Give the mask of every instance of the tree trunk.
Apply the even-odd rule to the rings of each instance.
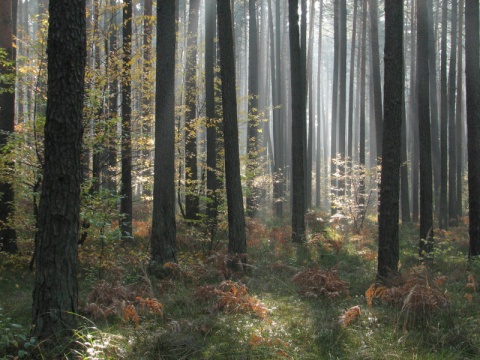
[[[86,53],[86,23],[85,0],[74,0],[68,1],[50,0],[49,10],[50,14],[47,47],[48,59],[48,77],[47,114],[45,128],[45,155],[44,172],[39,215],[39,225],[36,244],[36,268],[33,297],[33,334],[41,339],[52,338],[57,339],[68,338],[76,326],[78,318],[77,311],[78,290],[77,283],[77,248],[79,224],[81,172],[80,156],[81,152],[83,127],[82,118]]]
[[[339,31],[340,11],[340,7],[339,0],[334,0],[334,54],[332,92],[332,109],[331,132],[331,147],[330,151],[331,159],[330,169],[331,183],[331,214],[335,214],[337,211],[335,204],[333,200],[338,196],[336,176],[335,176],[337,169],[335,158],[337,157],[337,136],[338,114],[339,90],[339,68],[340,46],[340,35]]]
[[[381,180],[379,219],[378,276],[382,279],[394,276],[398,273],[399,249],[398,224],[399,220],[399,203],[401,152],[401,130],[404,96],[403,41],[403,2],[392,0],[385,0],[385,46],[384,59],[385,63],[384,80],[384,123]]]
[[[166,262],[176,262],[176,233],[175,210],[175,163],[174,159],[175,149],[175,118],[174,114],[175,104],[175,44],[176,40],[175,29],[175,1],[158,1],[157,6],[157,37],[156,44],[157,52],[163,56],[157,56],[156,79],[155,136],[154,188],[151,245],[151,269],[154,274]]]
[[[290,28],[289,32],[290,44],[291,74],[292,104],[292,205],[292,241],[300,243],[305,241],[305,192],[304,147],[305,143],[303,140],[305,136],[304,132],[305,126],[306,113],[302,77],[304,64],[302,61],[301,51],[299,41],[300,37],[298,19],[298,0],[289,0],[289,24]]]
[[[480,168],[477,161],[480,150],[480,67],[479,55],[480,48],[479,33],[479,5],[477,0],[465,0],[465,19],[466,35],[465,39],[466,73],[467,129],[468,165],[469,210],[469,258],[480,256]]]
[[[433,208],[431,148],[430,119],[429,92],[428,49],[428,33],[427,2],[424,0],[420,0],[417,4],[417,70],[416,74],[418,106],[418,116],[420,147],[420,242],[419,253],[422,258],[432,251],[433,245]]]
[[[235,79],[234,47],[232,29],[232,19],[230,6],[229,2],[222,0],[217,0],[217,12],[221,69],[223,117],[224,131],[225,161],[226,185],[228,213],[229,235],[229,241],[228,250],[229,254],[235,257],[234,261],[244,262],[247,249],[246,244],[246,239],[245,222],[240,172],[239,147],[238,141],[237,104],[236,98]]]
[[[121,198],[120,207],[120,211],[122,215],[121,226],[122,240],[128,241],[133,239],[132,218],[133,213],[132,204],[132,146],[131,131],[132,129],[131,116],[132,109],[131,104],[131,67],[132,27],[132,0],[123,0],[124,5],[123,10],[123,36],[122,85],[122,128],[121,151],[121,181],[120,194]]]
[[[347,37],[346,12],[347,14],[346,5],[346,0],[340,0],[339,9],[340,20],[339,23],[340,42],[339,47],[339,81],[338,118],[338,152],[340,155],[341,164],[338,170],[340,177],[338,184],[339,194],[341,197],[345,195],[345,172],[346,138],[346,70],[347,48]]]
[[[216,193],[217,189],[217,127],[215,105],[215,80],[214,76],[215,58],[215,43],[214,43],[216,23],[216,11],[215,0],[206,0],[205,31],[205,82],[207,127],[207,195],[209,199],[207,203],[207,215],[211,232],[215,230],[217,215],[217,208],[218,202]]]
[[[374,108],[375,122],[376,142],[377,158],[379,158],[382,151],[382,136],[383,132],[382,125],[382,115],[381,82],[380,65],[378,36],[378,0],[369,0],[371,31],[370,41],[371,45],[372,63],[372,74],[373,88]]]
[[[249,116],[247,134],[247,143],[248,163],[247,167],[248,173],[247,177],[249,184],[249,192],[247,196],[247,214],[251,217],[255,217],[258,210],[259,191],[255,179],[258,174],[257,168],[259,168],[258,159],[258,130],[259,126],[258,119],[258,64],[259,60],[258,55],[257,20],[256,11],[256,0],[249,0],[249,65],[248,75],[249,97],[250,99],[248,112]]]
[[[449,225],[456,226],[458,220],[457,216],[456,195],[457,188],[456,183],[456,173],[457,169],[456,160],[456,146],[455,142],[456,138],[455,113],[456,84],[457,40],[457,0],[452,0],[451,27],[451,44],[448,87],[448,160],[449,164],[448,169],[448,207]]]
[[[462,41],[463,33],[464,5],[464,0],[460,0],[459,5],[459,26],[457,48],[458,46],[457,77],[456,116],[456,155],[457,159],[456,163],[457,167],[456,172],[456,182],[457,186],[456,195],[456,214],[458,218],[462,217],[463,209],[463,198],[462,194],[463,180],[463,108],[463,78],[462,74],[463,64],[463,45]]]
[[[15,114],[15,60],[13,42],[13,31],[12,0],[5,0],[0,2],[0,47],[6,51],[6,60],[12,64],[0,64],[0,79],[6,78],[6,83],[0,80],[0,149],[3,153],[3,147],[7,144],[9,136],[14,132]],[[16,230],[12,227],[14,223],[9,223],[14,213],[14,194],[13,183],[11,183],[8,175],[7,179],[3,178],[0,184],[0,251],[4,251],[10,253],[16,253],[18,249],[16,242]],[[13,173],[13,163],[7,162],[5,170]]]
[[[321,81],[322,77],[322,38],[323,34],[322,30],[323,22],[323,0],[320,0],[319,19],[318,47],[317,84],[317,130],[316,153],[316,182],[315,197],[316,201],[315,204],[316,208],[320,208],[321,204],[321,164],[322,158],[321,154],[322,144],[326,141],[321,138],[322,133],[321,129],[322,123],[321,118],[322,120],[322,101],[323,95],[321,87],[322,83]]]
[[[448,174],[448,147],[447,143],[448,121],[447,87],[447,0],[443,0],[442,5],[442,22],[441,45],[441,57],[440,80],[440,97],[441,107],[440,111],[441,117],[441,131],[440,135],[441,167],[440,198],[439,221],[439,225],[440,229],[446,229],[448,226],[448,212],[447,208],[448,204],[447,196]]]
[[[199,212],[198,179],[197,156],[197,125],[196,121],[197,117],[196,113],[197,111],[197,83],[196,79],[197,61],[197,47],[198,25],[200,0],[190,0],[189,17],[187,41],[186,69],[185,82],[186,113],[185,128],[185,174],[186,182],[185,211],[186,219],[191,220],[197,220]]]

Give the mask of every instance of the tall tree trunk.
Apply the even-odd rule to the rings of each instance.
[[[385,0],[385,46],[384,57],[385,61],[384,82],[384,124],[382,160],[379,217],[378,277],[385,279],[394,276],[398,273],[399,249],[398,225],[399,219],[399,202],[401,154],[401,128],[404,98],[404,74],[403,51],[403,2],[392,0]]]
[[[437,75],[436,58],[436,39],[434,30],[433,9],[433,5],[432,0],[427,0],[428,2],[427,6],[428,10],[428,30],[429,34],[428,38],[429,56],[429,79],[430,83],[429,87],[430,91],[431,115],[432,150],[434,189],[434,201],[436,202],[438,199],[440,187],[440,155],[439,132],[438,124],[439,126],[438,103]]]
[[[132,202],[132,143],[131,132],[132,128],[131,117],[132,110],[131,101],[131,74],[132,20],[132,0],[123,0],[124,5],[123,10],[123,34],[122,32],[123,44],[122,77],[122,128],[121,151],[121,181],[120,194],[121,198],[120,207],[120,211],[122,215],[121,226],[122,240],[133,240],[132,215],[133,215]]]
[[[309,40],[307,62],[307,79],[306,79],[308,87],[308,107],[309,105],[308,118],[307,145],[306,149],[307,153],[306,160],[306,205],[307,209],[312,208],[312,181],[313,159],[313,141],[314,135],[313,133],[315,116],[314,111],[313,86],[313,56],[314,26],[314,17],[315,9],[313,1],[310,8],[309,21],[310,26],[309,29]]]
[[[419,252],[421,258],[432,251],[433,245],[433,208],[431,147],[430,120],[429,89],[428,52],[428,25],[427,4],[426,0],[420,0],[417,4],[417,70],[416,74],[418,106],[418,116],[420,147],[420,241]]]
[[[175,151],[175,46],[176,39],[175,22],[175,1],[157,1],[157,34],[156,47],[158,52],[156,71],[155,144],[154,179],[154,187],[151,244],[151,270],[154,274],[159,271],[165,262],[176,262],[176,233],[175,210],[175,163],[174,159]]]
[[[457,169],[456,162],[456,148],[455,139],[456,141],[455,112],[456,84],[457,40],[457,0],[452,0],[451,27],[451,44],[448,87],[448,160],[449,164],[448,177],[448,208],[449,224],[453,226],[457,226],[456,199],[456,193],[457,189],[456,184],[456,173]]]
[[[321,84],[322,86],[322,40],[323,34],[322,30],[323,22],[323,0],[320,0],[319,19],[318,47],[317,84],[317,121],[316,156],[316,175],[315,204],[316,208],[320,208],[321,204],[321,171],[322,155],[321,157],[323,143],[326,141],[322,137],[322,133],[321,129],[322,123],[322,102],[323,94]]]
[[[441,48],[440,88],[441,86],[440,93],[441,110],[440,108],[441,120],[440,147],[441,153],[441,173],[440,196],[439,225],[440,229],[446,229],[448,226],[448,203],[447,196],[448,174],[448,147],[447,143],[448,123],[447,85],[447,0],[443,0],[442,5],[442,19]]]
[[[300,38],[298,19],[298,0],[289,0],[289,27],[291,70],[292,108],[292,210],[292,240],[299,243],[305,241],[305,194],[304,147],[305,143],[303,140],[305,136],[304,131],[306,114],[303,83],[302,78],[304,63],[302,59],[301,51],[299,42]]]
[[[480,168],[476,160],[480,151],[480,72],[479,68],[480,64],[479,57],[480,46],[479,35],[479,5],[477,0],[465,0],[465,19],[466,35],[465,39],[466,67],[466,91],[467,113],[467,127],[468,167],[469,209],[469,234],[470,238],[469,249],[469,258],[480,256]]]
[[[198,219],[199,209],[198,182],[197,149],[197,125],[196,121],[197,117],[197,82],[196,78],[197,66],[197,43],[200,0],[190,0],[189,17],[187,41],[186,69],[185,82],[185,88],[186,108],[187,110],[185,122],[185,174],[186,182],[185,211],[186,219],[190,220],[194,220]]]
[[[456,155],[457,159],[456,164],[457,165],[456,174],[457,179],[456,182],[457,186],[456,193],[456,213],[457,217],[462,217],[463,209],[463,198],[462,194],[463,180],[463,78],[462,74],[463,64],[463,40],[462,42],[463,32],[464,6],[464,0],[460,0],[459,5],[459,23],[458,40],[457,44],[458,48],[457,75],[457,85],[456,108]]]
[[[411,46],[410,87],[410,107],[409,111],[410,115],[410,121],[412,145],[411,160],[412,164],[411,168],[412,198],[412,222],[417,223],[419,216],[419,147],[418,120],[417,107],[418,98],[417,100],[418,87],[416,81],[416,76],[418,69],[416,61],[417,54],[416,29],[416,0],[412,0],[411,11]]]
[[[247,214],[252,217],[256,216],[258,210],[259,190],[256,184],[255,179],[258,174],[258,149],[258,131],[259,127],[258,118],[258,61],[258,49],[256,4],[256,0],[249,0],[249,64],[248,77],[249,95],[250,99],[248,112],[249,116],[247,134],[248,171],[249,191],[247,198]]]
[[[207,195],[209,199],[207,203],[207,216],[212,234],[216,226],[218,200],[216,195],[217,189],[217,126],[215,104],[215,80],[214,76],[215,58],[215,43],[214,43],[216,23],[216,0],[206,0],[205,29],[205,83],[207,128]]]
[[[346,81],[347,37],[346,12],[347,14],[346,4],[346,0],[340,0],[339,11],[340,18],[339,27],[340,38],[339,51],[339,83],[338,116],[338,152],[340,155],[341,165],[338,170],[340,177],[338,184],[339,196],[345,196],[345,182],[344,178],[345,174],[345,166],[344,164],[346,152]]]
[[[0,82],[0,149],[3,153],[3,148],[7,144],[9,136],[14,132],[15,114],[15,59],[13,43],[13,31],[12,0],[5,0],[0,2],[0,47],[6,51],[6,61],[11,63],[0,64],[0,78],[5,78],[6,82]],[[13,183],[9,180],[3,179],[0,183],[0,251],[4,251],[10,253],[16,253],[18,249],[16,242],[16,230],[12,227],[14,223],[9,223],[14,213],[14,194]],[[8,162],[7,165],[8,172],[13,172],[13,163]]]
[[[337,210],[334,201],[335,197],[338,196],[336,176],[337,167],[335,160],[337,156],[337,135],[338,113],[339,91],[339,68],[340,46],[340,5],[339,0],[334,0],[334,59],[333,70],[332,93],[332,109],[331,132],[331,147],[330,151],[331,157],[330,171],[331,181],[331,196],[332,200],[331,207],[331,213],[335,214]]]
[[[40,200],[39,223],[36,245],[36,268],[33,297],[33,334],[41,339],[52,338],[60,340],[71,336],[78,320],[77,309],[78,294],[77,277],[77,248],[79,225],[81,170],[80,157],[81,153],[83,126],[82,120],[84,79],[86,59],[86,13],[85,0],[74,0],[68,1],[50,0],[49,13],[50,13],[47,45],[48,59],[48,76],[47,113],[45,129],[45,158],[42,191]]]
[[[382,116],[381,81],[378,36],[378,0],[369,0],[371,32],[370,38],[372,59],[372,74],[373,88],[374,108],[375,120],[376,142],[377,158],[379,158],[382,151],[382,136],[383,132],[382,125]]]
[[[362,46],[360,64],[360,98],[359,139],[359,162],[361,169],[361,174],[359,188],[359,204],[363,207],[362,212],[364,211],[365,199],[365,172],[364,172],[366,163],[365,144],[366,118],[366,63],[367,41],[367,0],[363,0],[362,5]]]
[[[355,62],[355,54],[357,31],[357,20],[358,4],[358,0],[354,0],[354,7],[352,37],[351,43],[350,58],[350,68],[349,91],[348,120],[348,141],[347,156],[349,160],[353,161],[353,124],[354,102],[354,94]]]
[[[232,28],[232,16],[229,2],[222,0],[217,0],[217,12],[221,69],[223,117],[224,131],[225,159],[225,169],[228,213],[229,235],[228,253],[234,257],[234,266],[245,261],[245,255],[247,250],[244,211],[240,172],[239,147],[238,139],[237,106],[235,84],[235,77],[234,48]]]

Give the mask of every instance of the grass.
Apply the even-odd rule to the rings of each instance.
[[[268,227],[256,222],[248,222],[249,267],[246,273],[233,273],[225,267],[224,239],[215,253],[206,253],[207,239],[201,232],[179,225],[182,241],[178,265],[171,264],[168,278],[158,279],[146,275],[145,265],[148,260],[148,233],[143,225],[141,235],[137,234],[135,247],[130,249],[119,247],[112,242],[103,245],[103,249],[93,240],[80,250],[80,326],[75,337],[77,345],[69,357],[81,359],[397,359],[474,359],[480,357],[480,322],[476,279],[480,278],[480,265],[466,261],[466,228],[436,234],[436,250],[428,268],[419,267],[417,252],[417,228],[405,225],[401,227],[401,270],[404,275],[403,283],[391,291],[393,295],[388,298],[386,290],[379,291],[370,308],[364,294],[375,281],[376,259],[375,227],[368,223],[363,234],[354,237],[346,227],[334,229],[317,223],[306,247],[295,247],[290,242],[290,230],[278,224]],[[32,275],[28,270],[28,257],[0,255],[0,278],[0,336],[13,333],[7,322],[22,326],[20,333],[28,334],[31,312]],[[23,358],[40,357],[37,352],[22,347],[23,343],[5,345],[3,339],[0,343],[0,358],[14,358],[21,349]],[[51,358],[51,354],[43,354],[43,358]],[[11,336],[18,340],[19,333]]]

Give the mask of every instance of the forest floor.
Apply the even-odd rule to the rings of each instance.
[[[308,243],[298,248],[291,243],[291,231],[288,226],[248,221],[248,263],[242,272],[232,272],[226,265],[226,233],[224,229],[216,235],[220,240],[212,244],[203,230],[180,223],[178,227],[179,264],[166,263],[164,279],[147,276],[149,223],[138,222],[134,242],[127,245],[101,237],[89,239],[79,252],[80,327],[75,336],[76,347],[67,354],[61,349],[57,349],[60,358],[89,359],[425,359],[480,359],[480,295],[477,291],[477,281],[480,277],[480,263],[467,261],[468,243],[467,226],[435,233],[435,252],[426,265],[418,261],[418,229],[412,225],[401,226],[401,276],[388,287],[376,283],[376,230],[373,222],[367,222],[360,236],[352,234],[348,225],[340,222],[326,223],[321,218],[322,214],[310,214]],[[54,358],[51,353],[41,353],[35,340],[28,336],[31,312],[33,274],[28,271],[29,256],[27,249],[33,245],[26,242],[22,256],[0,256],[0,358]]]

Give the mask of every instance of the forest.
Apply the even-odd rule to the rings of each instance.
[[[480,274],[480,139],[480,36],[479,0],[0,0],[0,359],[480,359],[480,294],[476,291]]]

